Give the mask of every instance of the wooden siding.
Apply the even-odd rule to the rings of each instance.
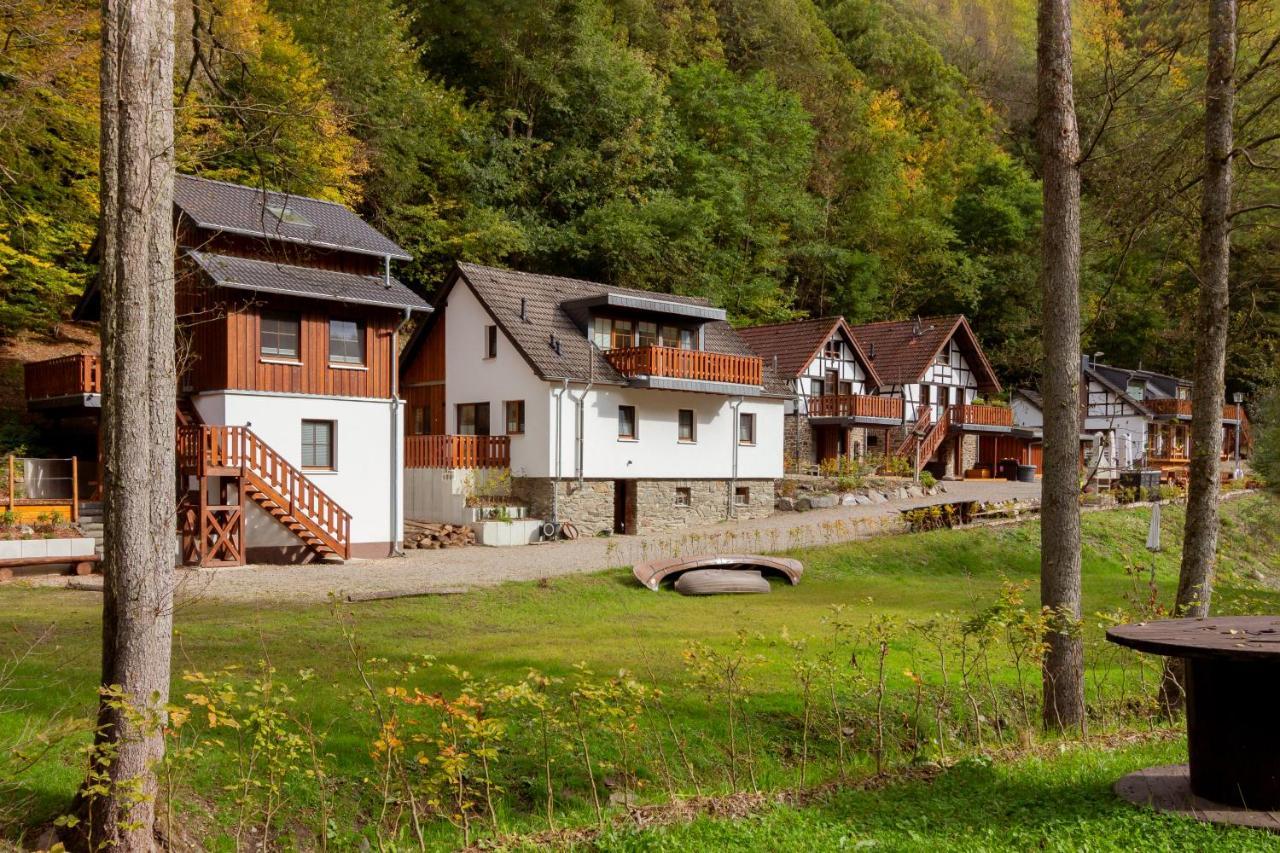
[[[427,411],[423,425],[424,434],[439,435],[445,433],[446,324],[442,315],[435,319],[410,361],[402,365],[401,376],[401,394],[407,403],[406,435],[414,435],[418,417],[416,411],[425,407]]]
[[[390,398],[395,330],[400,316],[392,312],[344,306],[338,303],[305,302],[300,299],[261,298],[254,305],[233,310],[226,315],[227,378],[226,389],[359,397]],[[286,360],[260,357],[261,315],[263,311],[282,311],[298,315],[300,320],[299,363],[282,363]],[[365,324],[365,363],[361,366],[333,366],[329,364],[328,322],[332,319],[362,320]]]
[[[416,434],[416,410],[426,407],[428,413],[424,420],[425,434],[439,435],[445,433],[445,385],[441,382],[435,384],[401,387],[401,394],[406,403],[407,411],[405,429],[407,435]]]

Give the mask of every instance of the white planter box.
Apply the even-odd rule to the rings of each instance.
[[[474,522],[469,525],[476,535],[477,544],[488,546],[504,547],[536,543],[540,538],[541,521],[536,519],[522,519],[509,522],[495,521],[486,521]]]
[[[66,557],[68,562],[76,562],[77,557],[87,557],[94,554],[95,544],[94,539],[77,537],[45,539],[39,538],[24,540],[0,540],[0,560],[53,557]]]

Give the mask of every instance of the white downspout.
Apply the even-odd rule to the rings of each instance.
[[[562,419],[563,397],[568,391],[569,380],[565,377],[562,381],[562,387],[552,392],[556,400],[554,465],[553,480],[553,492],[551,506],[551,522],[558,524],[558,507],[559,499],[558,495],[562,468]]]
[[[731,475],[728,498],[728,518],[736,518],[736,481],[738,477],[740,434],[740,425],[739,408],[743,401],[741,396],[730,398],[730,405],[732,416],[731,436],[732,450]]]
[[[583,489],[584,481],[585,455],[585,398],[592,388],[594,381],[594,358],[590,358],[589,363],[589,369],[588,380],[580,395],[575,396],[568,388],[568,380],[565,380],[565,388],[575,405],[575,476],[577,480],[579,490]],[[589,340],[588,345],[593,351],[595,346],[594,342]]]
[[[397,326],[391,342],[392,350],[392,384],[390,430],[391,445],[390,462],[390,512],[391,552],[393,556],[403,556],[401,529],[401,498],[403,485],[400,454],[400,447],[402,440],[399,436],[400,407],[398,374],[399,364],[399,336],[410,320],[412,309],[405,307],[401,322]],[[388,277],[390,260],[388,256],[387,261]]]

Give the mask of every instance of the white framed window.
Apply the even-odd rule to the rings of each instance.
[[[739,434],[738,438],[739,444],[748,445],[754,445],[756,442],[756,415],[753,413],[739,413]]]
[[[525,433],[525,401],[521,400],[505,401],[505,431],[507,435],[518,435]]]
[[[365,327],[362,322],[349,320],[329,319],[329,363],[362,365],[365,361]]]
[[[459,435],[471,435],[486,436],[490,435],[490,409],[488,401],[483,403],[477,403],[457,404],[457,430]]]
[[[327,420],[302,420],[301,427],[302,468],[306,469],[319,470],[333,470],[335,455],[334,441],[335,433],[335,422]]]
[[[300,320],[298,315],[285,312],[263,312],[260,321],[260,355],[269,358],[299,359]]]

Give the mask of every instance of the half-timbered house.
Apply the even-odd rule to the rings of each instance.
[[[869,429],[881,435],[902,426],[903,415],[902,397],[876,394],[882,381],[842,317],[827,317],[751,327],[738,330],[744,340],[789,384],[792,395],[785,407],[785,458],[788,467],[800,471],[841,460],[865,456]]]

